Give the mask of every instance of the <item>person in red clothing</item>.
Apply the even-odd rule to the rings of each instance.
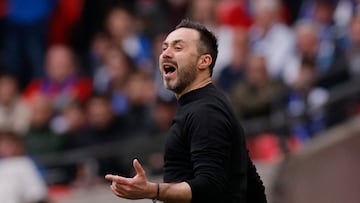
[[[92,91],[92,83],[90,79],[85,77],[80,76],[77,70],[77,66],[74,54],[70,48],[62,45],[54,45],[48,49],[45,62],[46,66],[46,73],[45,77],[41,78],[35,79],[27,86],[24,92],[24,96],[26,100],[31,102],[32,98],[39,94],[49,97],[54,105],[55,109],[61,109],[63,106],[72,101],[85,102],[90,95]]]
[[[253,23],[252,14],[250,9],[251,5],[251,2],[247,0],[225,0],[227,1],[221,0],[223,1],[219,1],[216,11],[217,16],[219,23],[229,26],[234,27],[238,27],[249,28],[252,24]]]
[[[57,0],[57,3],[52,14],[49,26],[49,43],[52,44],[62,43],[69,44],[71,43],[71,35],[74,28],[76,27],[80,20],[84,4],[84,0]]]

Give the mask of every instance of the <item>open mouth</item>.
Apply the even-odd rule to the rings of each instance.
[[[163,69],[165,74],[170,74],[176,71],[176,67],[172,64],[166,63],[167,64],[163,64]]]
[[[169,66],[165,66],[164,69],[164,71],[166,74],[175,72],[176,68],[175,70],[175,67]]]

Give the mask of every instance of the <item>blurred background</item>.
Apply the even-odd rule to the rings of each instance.
[[[269,202],[289,203],[320,202],[359,202],[360,170],[360,62],[360,0],[133,0],[0,0],[0,202],[23,203],[47,202],[51,203],[90,202],[131,202],[113,197],[103,176],[108,173],[133,176],[132,160],[138,157],[152,180],[161,181],[162,173],[164,139],[176,110],[176,100],[171,92],[164,89],[158,69],[158,58],[164,38],[184,17],[203,23],[215,33],[219,41],[219,54],[213,76],[214,83],[228,96],[245,131],[250,156],[254,160],[265,183]]]

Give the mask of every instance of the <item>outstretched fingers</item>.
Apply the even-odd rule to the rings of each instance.
[[[123,177],[121,176],[108,174],[108,175],[105,176],[105,180],[106,179],[113,182],[121,184],[129,184],[130,179],[128,178]]]

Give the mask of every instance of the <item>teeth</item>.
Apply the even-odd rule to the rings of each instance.
[[[174,65],[167,63],[163,63],[162,68],[163,66],[163,70],[165,74],[172,73],[176,71],[176,67]]]

